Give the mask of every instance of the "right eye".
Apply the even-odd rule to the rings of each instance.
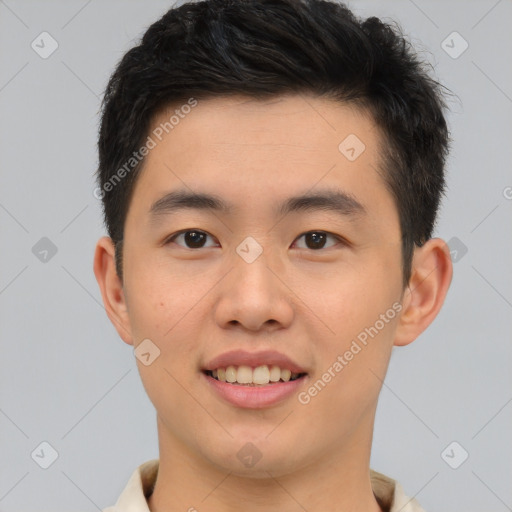
[[[206,232],[194,229],[186,229],[188,230],[183,230],[170,236],[166,241],[164,245],[167,245],[172,242],[176,242],[178,240],[182,237],[185,244],[187,244],[184,246],[178,242],[177,245],[190,249],[199,249],[205,247],[204,244],[205,241],[210,235]]]

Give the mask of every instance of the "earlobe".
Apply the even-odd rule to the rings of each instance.
[[[442,307],[452,279],[453,267],[448,246],[441,238],[429,239],[422,247],[417,247],[413,257],[411,277],[408,288],[404,293],[403,307],[395,336],[394,345],[401,346],[409,344],[417,338],[433,321]]]
[[[128,344],[133,345],[133,339],[131,331],[127,307],[122,284],[117,274],[115,266],[115,248],[112,239],[108,237],[101,237],[97,243],[94,258],[94,263],[93,267],[97,282],[100,288],[105,309],[108,316],[121,338]]]

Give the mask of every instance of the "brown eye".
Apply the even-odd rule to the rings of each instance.
[[[210,235],[204,231],[194,230],[185,230],[178,233],[169,238],[166,243],[174,242],[179,239],[183,239],[184,247],[191,249],[197,249],[205,247],[205,242]],[[183,246],[180,242],[177,245]]]
[[[314,250],[324,249],[327,239],[331,238],[339,242],[343,241],[339,237],[323,231],[312,231],[305,233],[297,239],[304,238],[307,247],[298,247],[303,248]],[[337,245],[333,244],[331,245]]]

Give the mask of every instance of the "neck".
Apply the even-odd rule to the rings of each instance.
[[[294,512],[298,510],[344,512],[382,512],[372,491],[369,467],[373,422],[369,422],[370,428],[343,442],[344,448],[336,447],[327,453],[322,454],[306,465],[279,473],[279,469],[258,472],[250,475],[241,475],[208,462],[204,458],[183,448],[182,444],[170,435],[159,419],[158,425],[160,452],[160,464],[154,491],[148,501],[150,512],[238,512],[242,507],[245,512],[266,512],[273,509],[282,512]]]

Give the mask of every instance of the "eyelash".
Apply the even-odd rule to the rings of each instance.
[[[296,240],[300,239],[302,237],[309,234],[320,234],[325,235],[334,239],[338,241],[342,245],[348,245],[347,241],[341,237],[325,231],[319,230],[310,230],[300,235]],[[202,234],[212,237],[213,236],[204,231],[196,229],[187,229],[178,232],[172,235],[165,240],[164,245],[168,245],[175,240],[180,236],[190,232]],[[197,250],[202,249],[205,247],[196,248],[192,248],[184,246],[177,244],[181,247],[191,250]],[[319,249],[309,249],[312,251],[317,252],[326,248],[322,247]]]

